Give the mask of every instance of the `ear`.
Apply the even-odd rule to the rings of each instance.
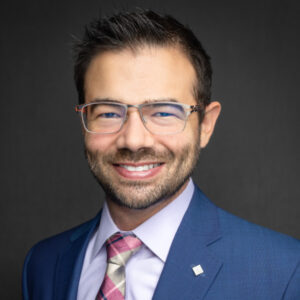
[[[221,111],[221,105],[220,103],[215,101],[216,102],[212,102],[206,107],[204,116],[201,125],[201,132],[200,147],[203,148],[207,145],[214,130],[215,125]]]

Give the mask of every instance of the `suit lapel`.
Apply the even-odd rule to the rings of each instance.
[[[223,263],[212,253],[208,246],[221,238],[217,212],[217,208],[204,196],[200,190],[196,187],[191,203],[183,219],[174,239],[162,273],[152,300],[171,299],[194,300],[203,298],[216,277]],[[197,276],[194,273],[192,268],[198,265],[202,266],[203,273]]]
[[[87,246],[91,236],[93,233],[97,225],[99,224],[100,214],[98,214],[94,219],[75,230],[70,237],[70,244],[60,256],[57,263],[55,283],[54,294],[55,295],[54,300],[75,300],[77,297],[77,293],[80,276]]]

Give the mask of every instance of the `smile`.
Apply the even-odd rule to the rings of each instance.
[[[142,180],[149,179],[156,176],[157,175],[161,172],[165,164],[163,163],[147,163],[143,162],[145,163],[135,163],[137,164],[129,163],[123,163],[115,164],[113,165],[115,169],[120,176],[129,180]]]
[[[158,163],[155,163],[157,164],[147,164],[139,166],[126,165],[120,164],[119,166],[126,169],[127,170],[132,172],[136,172],[147,171],[154,168],[159,166],[162,164]]]

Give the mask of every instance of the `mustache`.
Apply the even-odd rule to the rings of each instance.
[[[102,156],[102,160],[111,164],[124,161],[129,162],[137,162],[146,160],[165,161],[163,162],[174,159],[174,153],[170,151],[166,150],[162,151],[157,151],[152,148],[142,148],[137,151],[131,151],[130,149],[124,148],[125,149],[120,149],[114,153],[112,153],[106,154]],[[85,148],[86,156],[88,154],[94,158],[98,157],[99,154],[98,151],[95,153],[91,153],[86,149]]]

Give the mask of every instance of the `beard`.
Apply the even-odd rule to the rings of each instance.
[[[151,148],[142,148],[135,152],[125,148],[109,154],[103,154],[98,151],[91,151],[85,149],[86,157],[92,173],[98,182],[102,187],[108,199],[120,206],[135,209],[145,209],[169,198],[176,194],[189,179],[196,165],[200,152],[200,137],[198,140],[181,148],[181,149],[175,152],[168,149],[161,151],[156,151]],[[114,169],[113,164],[121,161],[136,163],[142,161],[151,161],[164,162],[162,176],[146,180],[129,180],[118,175]]]

